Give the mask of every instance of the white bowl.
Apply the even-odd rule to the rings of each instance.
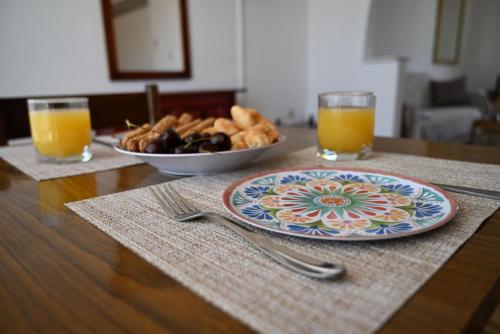
[[[266,146],[255,148],[208,153],[174,154],[151,154],[126,151],[116,146],[113,147],[117,152],[136,157],[154,167],[158,169],[160,173],[175,175],[202,175],[232,171],[246,166],[268,150],[282,143],[287,139],[282,134],[277,142]]]

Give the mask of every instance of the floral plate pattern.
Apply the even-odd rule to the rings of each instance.
[[[257,227],[285,234],[318,239],[343,240],[368,240],[396,238],[421,233],[439,227],[452,219],[457,212],[456,202],[447,192],[422,180],[386,172],[364,169],[320,168],[285,169],[257,174],[236,182],[227,189],[223,197],[224,206],[235,217]]]

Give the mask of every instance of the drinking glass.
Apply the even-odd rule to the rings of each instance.
[[[375,111],[375,104],[376,98],[374,92],[332,92],[330,93],[319,94],[318,124],[317,128],[318,148],[318,156],[328,160],[352,160],[368,158],[372,153]]]
[[[90,150],[90,146],[92,139],[90,117],[87,98],[62,98],[58,99],[28,99],[29,116],[32,139],[36,150],[39,161],[58,163],[88,161],[92,158],[92,154]]]

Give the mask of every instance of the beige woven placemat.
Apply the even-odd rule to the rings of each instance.
[[[0,148],[0,157],[34,179],[39,181],[102,171],[144,163],[138,159],[121,154],[115,151],[110,147],[104,145],[93,143],[91,147],[93,155],[92,159],[88,162],[83,162],[63,164],[42,163],[37,161],[35,150],[33,145],[5,147]]]
[[[496,210],[500,202],[461,195],[454,195],[460,207],[459,213],[454,221],[434,231],[417,236],[393,240],[369,242],[337,242],[308,240],[266,233],[277,242],[299,251],[332,262],[343,263],[349,272],[344,279],[334,282],[313,280],[289,271],[254,249],[232,232],[221,226],[209,221],[178,223],[168,218],[147,187],[134,190],[66,204],[69,208],[169,275],[173,277],[217,306],[259,331],[269,333],[367,333],[377,329],[415,293],[474,232],[484,220]],[[392,154],[376,154],[373,159],[336,165],[375,168],[424,178],[436,182],[444,182],[489,188],[499,187],[500,166],[449,161]],[[188,198],[199,208],[224,213],[221,196],[226,187],[237,179],[263,169],[286,166],[315,165],[319,162],[314,156],[315,149],[311,148],[274,161],[262,163],[243,171],[220,175],[180,179],[171,182],[182,195]]]

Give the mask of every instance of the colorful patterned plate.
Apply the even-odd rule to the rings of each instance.
[[[223,201],[226,209],[237,218],[254,226],[284,234],[317,239],[342,240],[370,240],[396,238],[425,232],[436,228],[450,221],[457,213],[456,201],[445,191],[423,180],[381,171],[363,169],[317,168],[282,169],[257,174],[235,182],[224,192]]]

